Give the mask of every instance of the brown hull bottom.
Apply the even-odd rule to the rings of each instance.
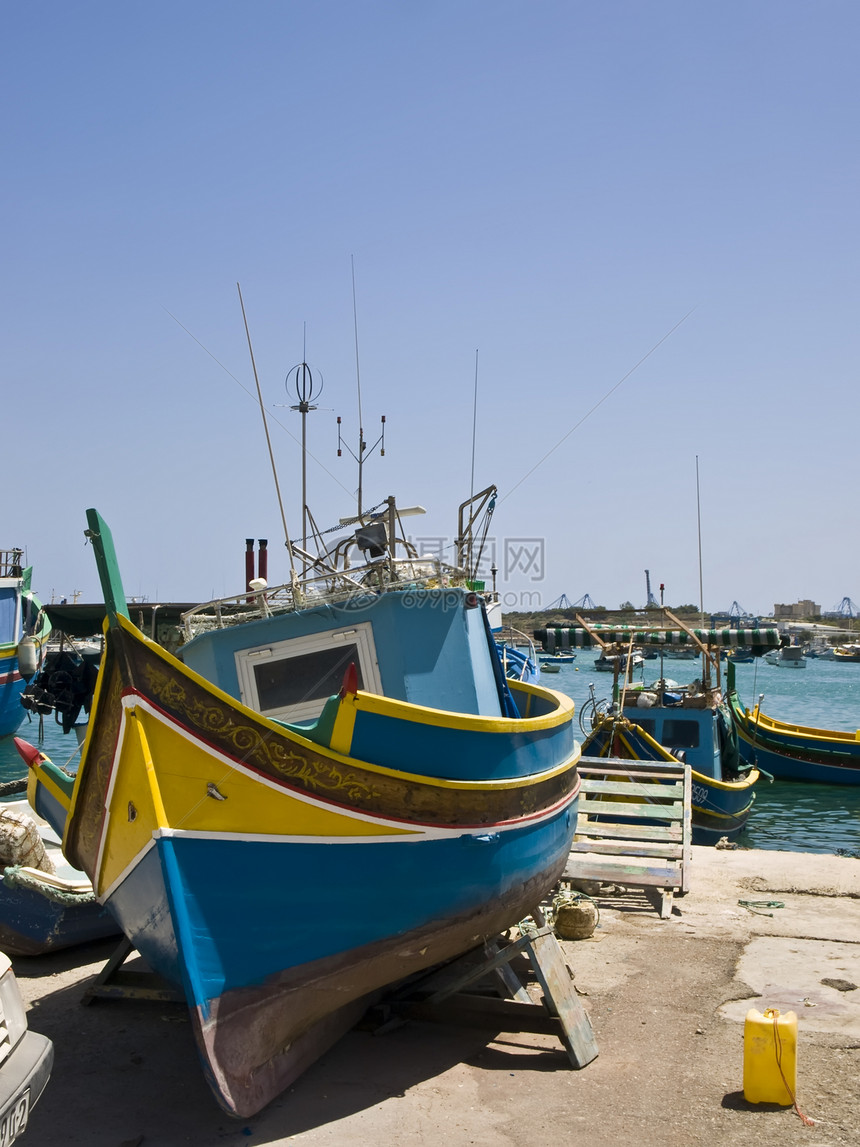
[[[358,1021],[368,1006],[382,990],[419,971],[447,961],[473,949],[528,915],[559,879],[567,857],[562,857],[553,868],[504,898],[489,902],[466,918],[454,918],[432,928],[397,937],[286,972],[255,989],[244,989],[227,993],[214,1004],[208,1020],[192,1012],[196,1037],[208,1080],[221,1106],[231,1115],[244,1118],[256,1114],[286,1088]]]

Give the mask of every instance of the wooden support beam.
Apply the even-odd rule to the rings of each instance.
[[[583,1068],[597,1056],[598,1051],[590,1021],[575,990],[572,975],[551,926],[544,925],[503,947],[495,943],[484,949],[484,958],[475,963],[475,951],[444,966],[383,1000],[379,1008],[387,1020],[377,1031],[386,1031],[407,1019],[480,1027],[513,1032],[530,1032],[556,1035],[563,1044],[573,1067]],[[519,988],[514,999],[495,998],[466,991],[502,967],[506,968]],[[510,962],[519,956],[527,956],[543,992],[543,1004],[533,1003],[510,967]],[[533,916],[539,922],[543,917],[537,909]]]

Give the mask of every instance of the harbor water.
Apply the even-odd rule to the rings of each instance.
[[[823,785],[762,779],[756,788],[756,801],[746,829],[737,842],[743,847],[821,853],[860,857],[860,785]],[[776,719],[823,728],[854,731],[860,728],[860,664],[841,664],[815,657],[803,669],[785,669],[760,660],[735,666],[738,692],[743,703],[751,709],[763,693],[762,711]],[[573,663],[561,665],[559,673],[543,676],[541,684],[572,696],[580,714],[593,683],[597,700],[612,698],[612,674],[594,671],[594,651],[579,650]],[[76,736],[64,734],[52,717],[44,718],[42,750],[56,763],[75,769],[78,761]],[[21,778],[27,772],[10,736],[0,739],[0,782]],[[701,674],[700,662],[665,658],[662,664],[662,676],[685,685]],[[39,722],[25,719],[17,735],[36,745],[39,740]],[[644,662],[644,679],[647,683],[661,676],[661,662],[657,659]],[[643,679],[640,669],[635,680]]]

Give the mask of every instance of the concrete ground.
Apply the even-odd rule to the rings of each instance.
[[[380,1036],[363,1029],[351,1032],[279,1099],[254,1118],[236,1122],[220,1112],[203,1078],[183,1005],[104,1000],[82,1007],[82,993],[114,950],[111,942],[46,957],[13,960],[29,1010],[30,1026],[54,1039],[56,1059],[52,1076],[22,1142],[47,1147],[80,1143],[92,1147],[172,1147],[223,1144],[300,1144],[312,1147],[367,1144],[526,1147],[580,1143],[594,1147],[645,1142],[671,1147],[697,1144],[834,1147],[860,1142],[860,860],[822,855],[693,848],[692,888],[664,921],[639,891],[601,889],[599,924],[591,938],[561,944],[598,1041],[599,1057],[576,1071],[555,1036],[477,1030],[413,1022]],[[810,1124],[791,1106],[749,1105],[743,1098],[743,1020],[747,1010],[772,1006],[798,1013],[797,1105]]]

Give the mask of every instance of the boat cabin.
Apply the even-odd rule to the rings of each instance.
[[[509,697],[485,614],[478,595],[463,589],[441,588],[416,594],[408,589],[376,595],[367,593],[342,602],[327,603],[204,631],[181,648],[180,655],[186,666],[262,715],[291,723],[309,723],[319,716],[328,698],[340,691],[349,664],[355,664],[359,689],[434,709],[487,717],[510,716]]]
[[[635,703],[624,707],[623,713],[626,718],[638,725],[656,741],[697,772],[711,778],[722,778],[721,760],[722,748],[721,742],[720,721],[712,708],[684,708],[679,704],[645,707]]]

